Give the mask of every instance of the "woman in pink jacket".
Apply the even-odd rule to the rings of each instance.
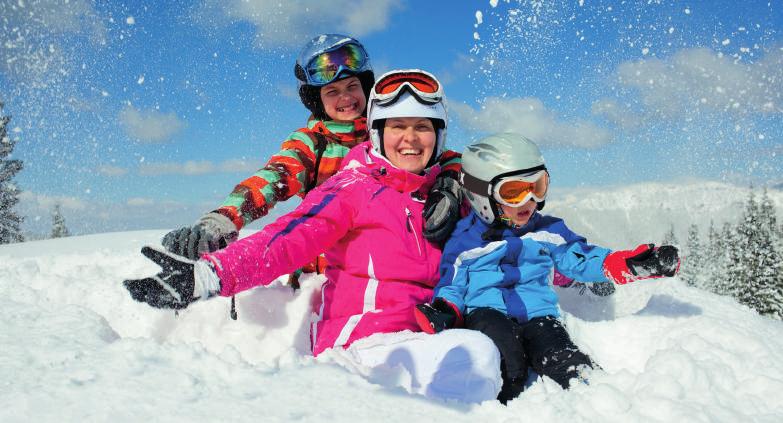
[[[311,327],[312,350],[315,356],[330,348],[369,374],[401,367],[411,375],[408,390],[430,396],[476,401],[495,399],[500,388],[498,352],[489,339],[477,332],[463,330],[447,331],[434,336],[421,333],[414,314],[414,305],[429,301],[439,278],[440,246],[431,243],[422,236],[422,209],[430,188],[440,169],[436,164],[445,144],[447,118],[441,85],[433,75],[419,70],[399,70],[384,74],[374,86],[369,99],[368,122],[371,141],[356,146],[343,161],[343,169],[309,194],[297,208],[255,234],[195,261],[150,247],[144,247],[141,252],[164,268],[157,276],[123,282],[133,298],[159,308],[181,309],[193,302],[216,295],[227,296],[267,283],[295,270],[323,250],[329,263],[316,318]],[[351,344],[375,334],[382,334],[355,344]]]

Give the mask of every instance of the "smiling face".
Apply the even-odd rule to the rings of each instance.
[[[518,207],[512,207],[501,204],[498,204],[504,215],[510,219],[513,224],[521,226],[526,224],[536,209],[537,203],[532,199]]]
[[[320,96],[325,112],[332,120],[341,121],[351,121],[357,119],[363,114],[366,104],[366,98],[360,81],[358,77],[353,76],[348,78],[342,79],[323,86],[320,91]]]
[[[390,118],[386,120],[383,132],[384,154],[395,167],[417,174],[422,173],[434,151],[436,140],[436,132],[431,120],[427,118],[411,117],[404,118]]]

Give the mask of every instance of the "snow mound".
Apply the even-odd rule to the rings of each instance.
[[[239,321],[229,319],[230,300],[223,298],[197,304],[177,315],[131,301],[120,281],[150,274],[158,269],[138,253],[142,244],[158,242],[164,231],[142,231],[85,236],[0,246],[0,316],[4,325],[0,335],[0,421],[294,421],[408,421],[415,419],[462,422],[491,421],[780,421],[783,411],[783,339],[783,323],[760,316],[732,300],[683,285],[677,278],[618,287],[616,295],[607,299],[580,296],[575,290],[562,293],[565,321],[575,342],[603,368],[592,372],[589,383],[564,391],[549,379],[538,381],[506,408],[494,401],[478,405],[438,401],[407,394],[392,379],[368,381],[342,366],[328,354],[316,360],[308,355],[310,307],[322,281],[315,277],[304,279],[302,290],[294,291],[279,282],[237,296]]]

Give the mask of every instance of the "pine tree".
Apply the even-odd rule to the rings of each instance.
[[[0,244],[5,244],[17,242],[22,242],[24,238],[20,227],[23,220],[13,209],[19,201],[20,190],[12,181],[13,177],[23,168],[23,164],[21,160],[6,159],[12,152],[16,141],[12,140],[7,134],[7,126],[11,119],[11,116],[3,116],[2,112],[4,104],[0,101]]]
[[[682,263],[681,276],[684,281],[690,286],[703,287],[702,275],[704,271],[703,260],[703,253],[699,236],[698,225],[693,224],[689,227],[688,234],[688,238],[686,242],[686,254]]]
[[[736,229],[730,222],[725,222],[717,239],[714,249],[718,255],[712,276],[713,292],[723,295],[728,295],[737,298],[738,286],[738,281],[740,278],[740,250],[737,246],[737,240],[738,238]]]
[[[61,212],[61,208],[58,203],[54,208],[52,215],[52,225],[51,238],[59,238],[71,236],[67,228],[65,224],[65,220]]]
[[[762,297],[765,307],[765,314],[779,319],[783,319],[783,262],[783,252],[780,248],[780,236],[778,229],[776,213],[766,188],[763,191],[758,210],[759,218],[758,228],[759,234],[759,267],[758,272],[759,282],[766,290]]]
[[[754,309],[762,315],[777,316],[779,312],[775,292],[775,282],[774,266],[779,260],[772,245],[773,241],[770,231],[765,230],[765,219],[761,214],[761,209],[751,189],[746,207],[741,220],[737,228],[738,240],[737,248],[740,252],[737,258],[736,282],[739,288],[737,298],[740,302]]]
[[[679,244],[675,234],[675,229],[673,224],[671,224],[670,227],[669,231],[665,234],[662,241],[662,245],[671,245],[676,246]]]
[[[711,220],[708,232],[708,236],[706,244],[703,250],[702,261],[702,287],[712,292],[718,292],[717,288],[720,281],[726,278],[725,270],[726,268],[726,257],[725,246],[723,245],[722,238],[715,228],[714,221]]]

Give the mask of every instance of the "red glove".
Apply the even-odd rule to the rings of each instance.
[[[679,268],[680,262],[677,247],[665,245],[657,248],[652,244],[642,244],[632,251],[627,250],[617,251],[609,254],[606,258],[603,265],[605,274],[609,280],[617,284],[624,284],[638,280],[674,276]]]
[[[436,298],[431,304],[427,303],[416,305],[414,309],[415,319],[423,331],[430,334],[437,333],[450,328],[461,326],[463,320],[461,314],[455,305],[441,298]]]

